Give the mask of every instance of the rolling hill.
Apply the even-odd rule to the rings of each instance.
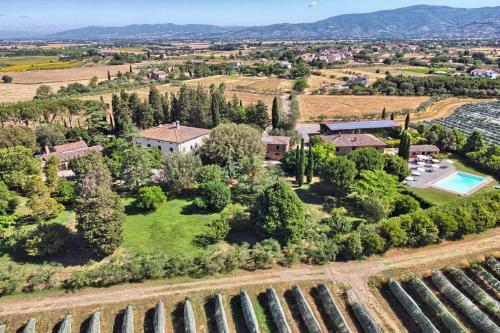
[[[122,27],[88,27],[61,32],[48,36],[49,39],[218,39],[241,40],[245,39],[266,40],[297,40],[320,39],[349,38],[441,38],[500,38],[500,6],[469,9],[440,6],[418,5],[393,10],[389,10],[360,14],[351,14],[336,16],[313,23],[287,24],[277,24],[265,26],[245,27],[223,27],[211,25],[192,24],[188,25],[165,24],[147,25],[133,25]]]

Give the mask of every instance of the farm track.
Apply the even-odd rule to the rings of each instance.
[[[0,315],[21,315],[29,313],[49,311],[122,302],[143,300],[154,297],[180,295],[201,291],[212,290],[222,290],[258,284],[274,284],[318,280],[333,281],[355,289],[361,300],[379,323],[383,324],[387,330],[396,332],[405,331],[403,326],[391,311],[387,311],[387,307],[378,295],[373,292],[368,283],[371,277],[381,275],[386,271],[412,271],[421,274],[437,267],[443,267],[453,262],[458,262],[463,259],[500,251],[500,229],[498,228],[479,236],[473,236],[460,241],[448,242],[419,249],[392,250],[383,257],[372,257],[364,261],[357,262],[335,263],[320,267],[299,265],[289,268],[250,272],[241,272],[228,276],[218,277],[179,283],[166,283],[156,284],[148,283],[117,286],[104,289],[91,289],[69,293],[59,293],[48,296],[17,297],[0,300]]]

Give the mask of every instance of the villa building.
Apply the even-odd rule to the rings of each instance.
[[[475,69],[470,72],[470,75],[474,77],[487,78],[493,79],[497,79],[498,78],[500,74],[497,72],[493,70],[489,70]]]
[[[338,135],[321,135],[320,138],[322,142],[329,142],[333,143],[336,149],[336,155],[343,156],[347,155],[354,150],[361,148],[374,148],[382,153],[384,152],[386,145],[383,141],[370,134],[342,134]]]
[[[137,140],[142,146],[156,148],[161,150],[164,155],[168,155],[175,152],[190,154],[195,154],[210,134],[210,130],[201,128],[197,128],[185,126],[181,126],[179,122],[168,125],[162,125],[141,131]]]
[[[90,147],[87,144],[84,140],[80,140],[80,141],[58,145],[52,147],[44,146],[44,152],[41,156],[42,162],[42,167],[52,157],[57,157],[60,163],[60,169],[59,176],[64,177],[69,177],[74,176],[74,174],[69,167],[69,163],[72,159],[84,156],[87,152],[92,151],[102,151],[102,147],[98,145]]]
[[[290,148],[290,138],[283,136],[263,136],[262,141],[266,146],[266,159],[270,160],[279,161],[283,156]]]

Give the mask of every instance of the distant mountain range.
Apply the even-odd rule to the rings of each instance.
[[[77,40],[88,39],[92,40],[99,39],[208,39],[243,40],[247,39],[258,40],[300,40],[354,38],[371,39],[375,38],[384,39],[413,38],[500,38],[500,6],[469,9],[440,6],[418,5],[392,10],[380,11],[372,13],[340,15],[312,23],[286,24],[277,24],[265,26],[245,27],[223,27],[211,25],[192,24],[188,25],[164,24],[146,25],[131,25],[123,27],[99,27],[95,26],[65,31],[46,36],[47,39],[72,39]]]

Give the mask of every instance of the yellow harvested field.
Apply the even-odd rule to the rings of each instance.
[[[192,85],[196,85],[200,84],[208,88],[212,84],[218,85],[224,81],[227,90],[273,94],[282,91],[289,91],[293,85],[293,81],[275,78],[261,77],[258,78],[252,77],[234,76],[223,75],[219,76],[214,76],[186,81],[186,84]]]
[[[314,95],[300,95],[299,99],[301,114],[301,121],[314,121],[319,117],[327,119],[335,119],[353,117],[353,118],[371,114],[380,114],[385,106],[388,113],[401,111],[406,108],[416,108],[429,97],[414,97],[382,96],[378,95],[372,96],[348,96]]]
[[[35,95],[36,95],[36,91],[41,84],[0,84],[0,103],[9,103],[23,101],[27,101],[32,100]],[[48,83],[44,83],[44,85],[50,86],[55,93],[62,86],[66,86],[68,83],[77,82],[84,84],[88,84],[89,80],[81,80],[79,81],[55,82]]]
[[[57,62],[41,63],[34,64],[30,64],[16,65],[0,68],[0,72],[19,72],[24,71],[45,70],[66,69],[78,67],[82,66],[84,62],[78,61],[65,61],[61,62]]]
[[[331,85],[336,84],[340,84],[345,83],[339,79],[333,79],[328,76],[324,76],[310,75],[308,78],[307,82],[309,86],[310,87],[306,89],[306,92],[314,90],[320,89],[323,83],[327,83]]]
[[[114,66],[110,65],[99,65],[86,67],[63,69],[43,70],[19,72],[8,74],[14,78],[14,83],[20,84],[22,83],[26,84],[49,83],[59,82],[64,83],[83,80],[89,80],[96,75],[99,78],[107,78],[107,73],[109,70],[112,76],[116,75],[118,71],[125,72],[129,70],[129,64],[124,65],[118,65]],[[132,65],[133,69],[139,65]]]

